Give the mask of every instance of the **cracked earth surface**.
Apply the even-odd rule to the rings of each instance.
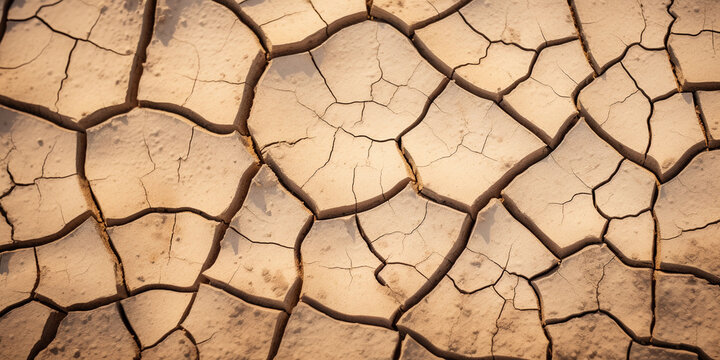
[[[648,359],[720,359],[720,1],[709,0],[145,0],[0,0],[0,359]]]

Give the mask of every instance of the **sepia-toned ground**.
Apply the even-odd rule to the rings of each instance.
[[[251,0],[0,0],[0,359],[495,359],[720,359],[720,0]]]

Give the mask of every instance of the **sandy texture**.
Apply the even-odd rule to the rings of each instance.
[[[39,281],[36,293],[63,307],[87,303],[115,296],[122,285],[123,280],[119,272],[119,265],[96,221],[90,218],[66,236],[54,242],[37,247],[36,251],[39,270]]]
[[[185,107],[212,124],[227,125],[237,124],[241,116],[249,110],[250,92],[248,81],[258,76],[264,54],[259,42],[250,29],[236,18],[230,10],[214,2],[194,0],[160,0],[158,6],[153,35],[147,50],[147,59],[144,64],[144,75],[140,80],[138,99],[142,101]]]
[[[336,215],[374,206],[406,184],[409,180],[406,165],[397,147],[390,140],[398,136],[418,119],[428,98],[440,84],[441,76],[418,54],[409,41],[389,25],[372,22],[364,22],[341,30],[322,45],[308,53],[302,53],[273,60],[260,81],[248,123],[265,161],[282,177],[293,192],[300,194],[316,213],[323,217]],[[289,124],[283,119],[289,114],[296,120]]]
[[[709,0],[0,0],[0,359],[387,359],[720,359],[720,54],[720,1]]]
[[[110,239],[124,265],[127,285],[131,290],[154,285],[167,285],[179,287],[189,287],[194,285],[211,248],[215,234],[217,223],[192,213],[184,212],[175,214],[166,214],[150,213],[128,224],[107,228]]]
[[[519,168],[523,168],[544,153],[544,144],[528,130],[524,128],[494,103],[474,96],[451,82],[432,104],[424,120],[402,138],[404,150],[417,170],[418,181],[422,184],[422,192],[441,202],[450,202],[473,213],[479,203],[486,202],[489,195],[497,192]],[[473,177],[475,181],[467,181],[466,176]],[[435,142],[428,142],[427,138],[436,138]]]
[[[111,304],[88,311],[71,312],[61,321],[55,338],[36,358],[41,359],[52,359],[65,358],[90,359],[104,358],[109,359],[126,359],[136,357],[139,350],[131,334],[125,327],[119,312],[117,304]]]
[[[4,269],[0,274],[0,283],[4,284],[0,290],[0,310],[5,310],[10,306],[26,299],[30,298],[37,279],[37,275],[35,254],[32,249],[22,249],[18,250],[5,252],[0,254],[0,269]]]
[[[592,191],[612,176],[622,157],[615,150],[596,135],[582,118],[568,133],[561,144],[547,157],[532,166],[517,177],[503,190],[503,194],[524,217],[532,222],[533,226],[543,234],[543,240],[550,243],[551,249],[559,253],[565,254],[573,249],[600,238],[607,220],[599,214],[593,203]]]
[[[536,130],[543,141],[552,145],[557,144],[560,136],[566,129],[570,120],[577,114],[577,109],[573,102],[573,97],[580,88],[580,84],[585,83],[592,71],[585,58],[579,41],[572,41],[563,44],[546,48],[539,53],[529,78],[521,83],[503,99],[503,103],[511,114],[524,121],[526,125]]]
[[[227,358],[240,353],[247,359],[263,359],[267,358],[270,348],[273,332],[280,312],[248,304],[218,289],[213,288],[207,285],[201,285],[188,316],[182,323],[182,327],[192,335],[198,345],[198,349],[202,356],[215,359]]]
[[[88,130],[87,159],[85,167],[86,174],[104,215],[109,218],[124,218],[149,208],[193,208],[217,217],[226,211],[237,191],[238,185],[247,177],[254,166],[255,160],[246,147],[246,140],[236,132],[228,135],[216,135],[200,128],[183,118],[169,113],[143,109],[135,109],[129,113],[117,116],[102,124]],[[216,153],[224,153],[223,157],[216,157]]]
[[[304,303],[299,303],[288,321],[283,341],[275,359],[289,359],[298,360],[311,358],[321,360],[335,359],[339,357],[352,360],[377,359],[386,359],[391,357],[396,346],[397,336],[393,331],[387,329],[338,321],[320,313]]]
[[[246,198],[240,210],[234,217],[220,244],[220,253],[212,266],[203,273],[206,277],[225,284],[248,295],[262,298],[285,305],[289,301],[290,291],[295,289],[298,276],[295,261],[294,246],[310,223],[312,215],[304,206],[280,185],[277,178],[267,166],[263,166],[253,180]]]

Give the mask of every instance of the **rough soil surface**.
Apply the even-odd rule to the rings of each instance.
[[[291,359],[296,360],[639,359],[720,360],[720,1],[707,0],[0,0],[0,359]]]

